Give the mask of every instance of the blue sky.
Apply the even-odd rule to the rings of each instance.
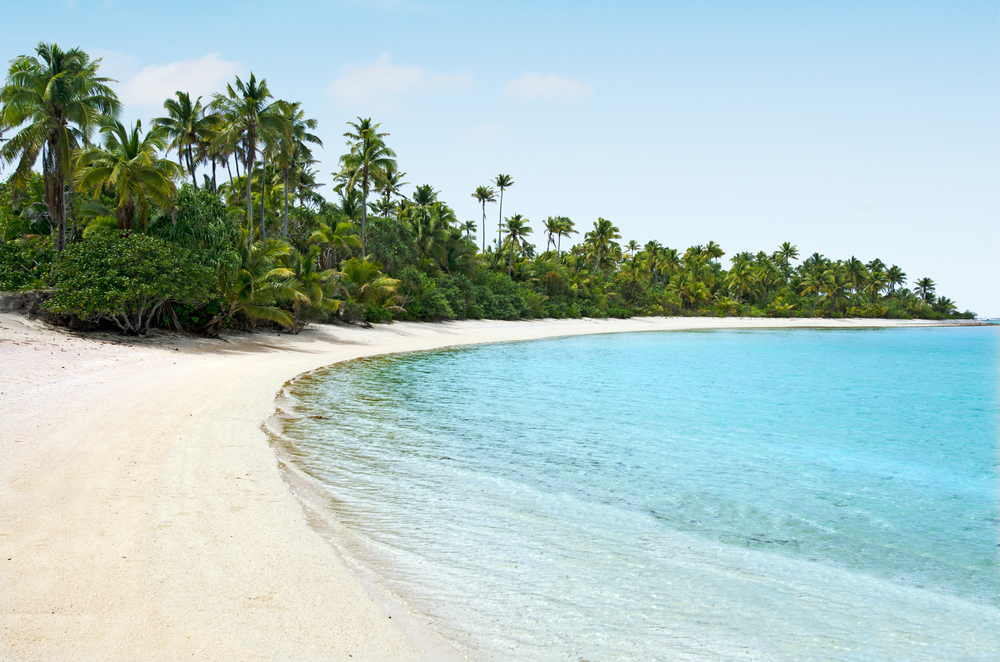
[[[805,255],[818,251],[831,258],[881,259],[901,266],[912,279],[929,276],[964,309],[1000,317],[1000,74],[996,2],[528,2],[484,3],[384,1],[195,2],[39,1],[6,7],[0,30],[0,59],[8,60],[44,40],[102,55],[133,120],[161,115],[162,99],[180,89],[208,96],[236,74],[265,76],[277,97],[303,102],[307,115],[317,118],[326,148],[317,152],[327,179],[342,151],[345,122],[361,114],[381,122],[411,184],[431,183],[462,219],[481,219],[471,192],[502,171],[516,180],[505,197],[504,213],[522,213],[534,222],[536,243],[543,244],[540,223],[547,215],[567,215],[584,229],[600,216],[614,221],[625,238],[682,248],[714,239],[728,252],[771,250],[789,240]],[[487,209],[495,230],[496,206]]]

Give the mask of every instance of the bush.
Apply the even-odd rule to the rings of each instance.
[[[13,291],[45,287],[55,256],[55,252],[49,237],[0,244],[0,291]]]
[[[73,245],[65,250],[52,270],[55,294],[43,307],[53,312],[67,314],[88,322],[111,321],[125,333],[145,334],[159,316],[165,303],[195,304],[207,301],[213,294],[209,286],[213,281],[212,272],[194,260],[189,252],[151,236],[134,234],[125,237],[95,238]]]
[[[401,286],[400,291],[406,294],[406,301],[404,306],[407,318],[419,320],[431,320],[454,319],[456,315],[453,311],[446,293],[439,285],[439,283],[414,267],[407,267],[400,276]]]

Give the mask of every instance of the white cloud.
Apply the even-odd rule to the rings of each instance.
[[[589,96],[593,90],[590,86],[576,80],[550,75],[544,77],[536,73],[527,73],[507,84],[504,89],[505,95],[509,97],[531,99],[580,99]]]
[[[135,67],[133,58],[105,53],[105,61],[102,65],[102,73],[119,79],[123,84],[116,89],[123,104],[161,106],[164,100],[175,95],[176,91],[188,92],[194,99],[201,95],[207,99],[211,93],[222,91],[226,83],[243,69],[239,63],[220,59],[218,53],[210,53],[198,59],[149,66],[129,77],[123,77],[118,71],[128,71],[128,66]]]
[[[340,105],[349,106],[361,104],[372,105],[385,109],[391,108],[400,98],[448,89],[467,89],[473,85],[473,77],[467,74],[436,74],[420,67],[392,64],[390,54],[384,53],[373,63],[364,65],[352,64],[341,68],[339,77],[327,87],[326,92],[335,98]]]

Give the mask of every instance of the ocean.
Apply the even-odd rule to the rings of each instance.
[[[281,434],[284,455],[316,482],[324,508],[343,526],[330,542],[444,639],[473,660],[994,660],[1000,658],[1000,568],[997,442],[997,328],[977,327],[628,333],[496,344],[355,360],[310,373],[289,385]]]

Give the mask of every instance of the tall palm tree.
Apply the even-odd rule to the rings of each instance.
[[[170,141],[167,145],[167,150],[177,150],[179,160],[186,166],[195,190],[199,190],[195,170],[197,158],[214,137],[219,118],[213,114],[206,115],[201,103],[201,96],[192,102],[189,93],[176,91],[176,99],[167,99],[163,104],[168,113],[167,117],[154,118],[153,127],[162,128]]]
[[[633,239],[628,242],[626,249],[629,253],[630,257],[634,257],[636,253],[640,250],[640,246],[638,242]]]
[[[808,271],[803,282],[803,289],[799,295],[803,296],[813,292],[814,296],[814,301],[812,309],[813,314],[815,314],[816,306],[821,294],[829,292],[837,287],[833,269],[824,269],[820,267]]]
[[[252,173],[257,157],[258,144],[266,134],[279,135],[284,129],[286,120],[281,112],[279,102],[267,102],[273,98],[267,86],[266,79],[257,80],[251,71],[248,81],[244,82],[237,76],[234,84],[227,84],[226,95],[215,94],[211,106],[228,121],[220,130],[215,140],[225,143],[240,143],[247,177],[246,186],[247,219],[248,227],[252,227],[253,219],[253,205],[251,192]],[[266,235],[262,215],[260,234],[263,239]]]
[[[709,260],[716,260],[725,255],[725,253],[720,246],[713,241],[709,241],[705,246],[704,250],[707,255]]]
[[[392,162],[386,170],[380,188],[382,194],[386,197],[396,196],[405,199],[401,191],[402,186],[409,184],[403,180],[407,173],[398,170],[395,162]]]
[[[896,265],[892,265],[886,272],[886,277],[889,287],[890,293],[896,292],[895,291],[896,286],[905,284],[907,275]]]
[[[509,258],[509,275],[513,275],[513,260],[515,249],[519,252],[523,251],[524,247],[524,237],[533,231],[531,227],[527,226],[529,220],[524,218],[519,213],[505,220],[504,226],[507,231],[507,236],[504,241],[506,246],[510,247]]]
[[[544,228],[543,233],[547,236],[546,251],[549,251],[549,246],[556,247],[557,243],[555,238],[559,231],[561,224],[560,218],[549,216],[543,223]]]
[[[112,191],[116,198],[116,216],[118,231],[131,232],[136,221],[145,226],[151,202],[168,208],[177,190],[172,180],[182,173],[180,166],[170,160],[158,158],[157,151],[165,149],[165,130],[156,127],[144,135],[139,120],[130,131],[116,119],[104,118],[101,132],[107,135],[103,147],[91,147],[81,152],[77,160],[78,186],[84,190],[93,189],[96,200],[102,190]]]
[[[350,152],[342,156],[340,160],[342,168],[339,173],[335,173],[335,177],[341,180],[341,186],[350,189],[360,187],[362,201],[361,214],[361,227],[362,255],[366,255],[367,198],[371,190],[380,186],[387,179],[387,174],[397,169],[395,152],[386,146],[383,139],[389,133],[378,133],[379,124],[373,124],[370,118],[357,117],[358,122],[348,122],[352,129],[343,135],[349,139]]]
[[[498,174],[492,183],[500,190],[499,204],[498,227],[498,244],[501,236],[503,221],[502,207],[503,199],[503,194],[505,190],[513,185],[514,181],[510,175],[502,174]]]
[[[369,204],[369,210],[373,213],[386,219],[398,209],[398,203],[392,200],[389,195],[384,194],[374,202]]]
[[[789,263],[792,259],[797,259],[799,254],[797,247],[788,242],[783,242],[780,246],[778,251],[785,263]]]
[[[934,296],[936,285],[932,279],[928,277],[924,277],[915,282],[915,289],[922,299],[926,302],[930,303],[934,301]]]
[[[485,253],[486,231],[486,217],[485,206],[487,202],[496,202],[495,191],[490,186],[479,186],[472,195],[481,205],[483,218],[482,222],[483,232],[483,253]]]
[[[310,154],[306,143],[322,146],[322,141],[309,131],[316,129],[317,119],[306,119],[300,103],[279,102],[279,111],[285,120],[280,132],[276,135],[275,148],[276,164],[283,176],[284,200],[283,225],[282,236],[287,238],[288,230],[288,206],[289,174],[295,170],[296,161]]]
[[[848,280],[855,293],[860,292],[865,286],[869,278],[869,274],[868,270],[860,260],[852,256],[844,265]]]
[[[572,234],[576,234],[579,232],[574,229],[575,223],[567,217],[558,217],[559,221],[559,228],[557,232],[557,256],[561,258],[561,237],[566,236],[568,237]]]
[[[101,59],[93,60],[78,47],[64,52],[55,44],[38,43],[35,57],[23,55],[11,61],[6,82],[0,92],[0,132],[20,128],[0,149],[0,160],[8,163],[19,162],[11,178],[15,187],[23,188],[41,154],[44,186],[44,201],[49,217],[58,224],[57,250],[64,250],[66,243],[66,184],[73,180],[73,151],[89,143],[89,137],[102,115],[118,117],[121,103],[107,84],[113,79],[97,76]]]
[[[610,221],[599,217],[594,224],[594,229],[590,232],[586,233],[585,239],[591,247],[595,249],[596,257],[593,272],[591,273],[596,273],[600,265],[602,252],[608,252],[613,241],[620,238],[619,229],[613,225]]]

